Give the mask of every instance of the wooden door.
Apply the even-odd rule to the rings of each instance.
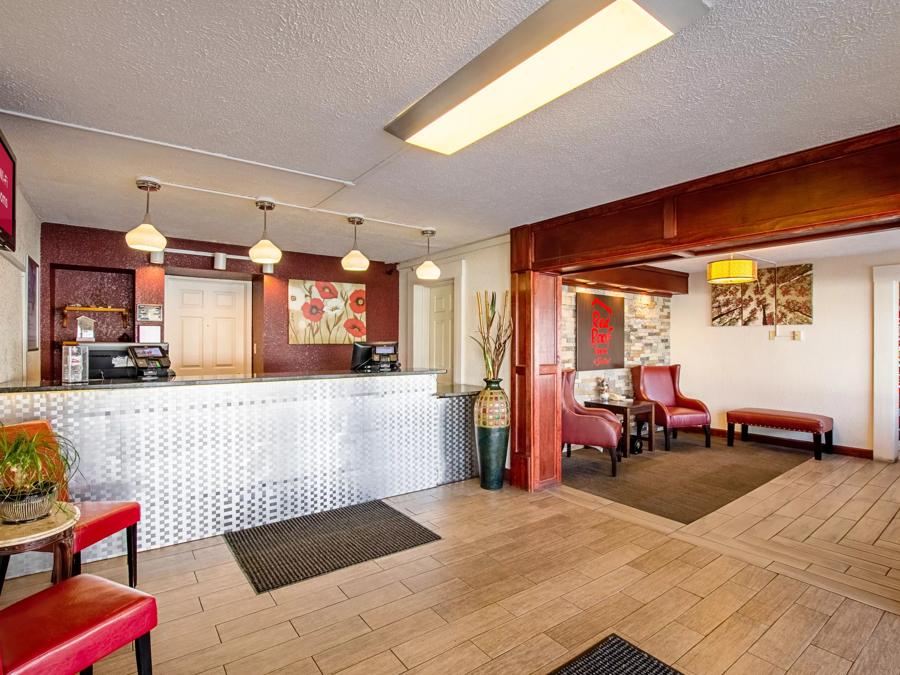
[[[249,349],[250,283],[242,281],[167,276],[165,291],[165,337],[169,343],[172,366],[177,375],[248,375],[251,369]]]

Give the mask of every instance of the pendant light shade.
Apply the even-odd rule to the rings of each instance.
[[[709,262],[707,266],[707,283],[723,285],[751,283],[757,280],[757,261],[748,259],[729,259]]]
[[[160,190],[161,184],[153,178],[141,177],[136,180],[137,188],[146,192],[146,205],[145,214],[140,225],[129,231],[125,237],[127,245],[132,249],[150,252],[160,252],[165,249],[167,242],[166,238],[158,231],[152,223],[149,210],[150,193]]]
[[[357,238],[357,228],[365,222],[361,216],[350,216],[347,221],[354,227],[354,241],[352,250],[345,255],[341,261],[342,268],[347,271],[366,271],[369,266],[369,259],[358,249]]]
[[[255,263],[263,265],[278,263],[282,257],[282,251],[267,238],[267,212],[273,210],[275,206],[274,200],[266,199],[258,199],[256,202],[256,207],[263,211],[264,219],[264,225],[261,239],[249,250],[249,257]]]
[[[422,230],[422,235],[426,237],[427,243],[427,251],[426,260],[416,268],[416,277],[422,280],[436,280],[440,278],[441,272],[440,268],[431,260],[430,251],[430,241],[436,232],[432,229]]]

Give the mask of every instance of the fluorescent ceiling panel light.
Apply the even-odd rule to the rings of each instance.
[[[663,41],[709,10],[702,0],[551,0],[515,28],[391,122],[385,130],[412,144],[447,155],[452,154]]]

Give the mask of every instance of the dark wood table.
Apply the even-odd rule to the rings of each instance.
[[[73,536],[75,524],[81,515],[78,507],[69,503],[59,502],[49,515],[39,520],[16,524],[0,524],[0,565],[5,569],[11,555],[52,547],[54,555],[53,577],[58,583],[72,576],[73,554]]]
[[[627,400],[615,401],[585,400],[584,407],[605,409],[623,417],[623,440],[626,434],[630,435],[629,449],[624,442],[623,447],[625,457],[629,452],[638,453],[642,452],[643,439],[642,434],[643,423],[650,425],[647,437],[648,443],[648,450],[654,451],[654,440],[655,424],[654,405],[650,402]],[[635,434],[630,436],[631,422],[635,422]]]

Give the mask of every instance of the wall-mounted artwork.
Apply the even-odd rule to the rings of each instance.
[[[364,284],[290,279],[288,285],[289,331],[289,344],[348,344],[366,339],[366,290]]]
[[[624,321],[624,298],[586,293],[576,293],[576,369],[580,371],[615,369],[624,367],[624,344],[625,340]]]
[[[759,268],[757,282],[735,285],[711,285],[711,318],[713,326],[792,325],[809,325],[813,323],[813,264],[799,264],[770,268]]]
[[[39,337],[39,265],[29,255],[27,262],[27,351],[36,351],[40,349]]]

